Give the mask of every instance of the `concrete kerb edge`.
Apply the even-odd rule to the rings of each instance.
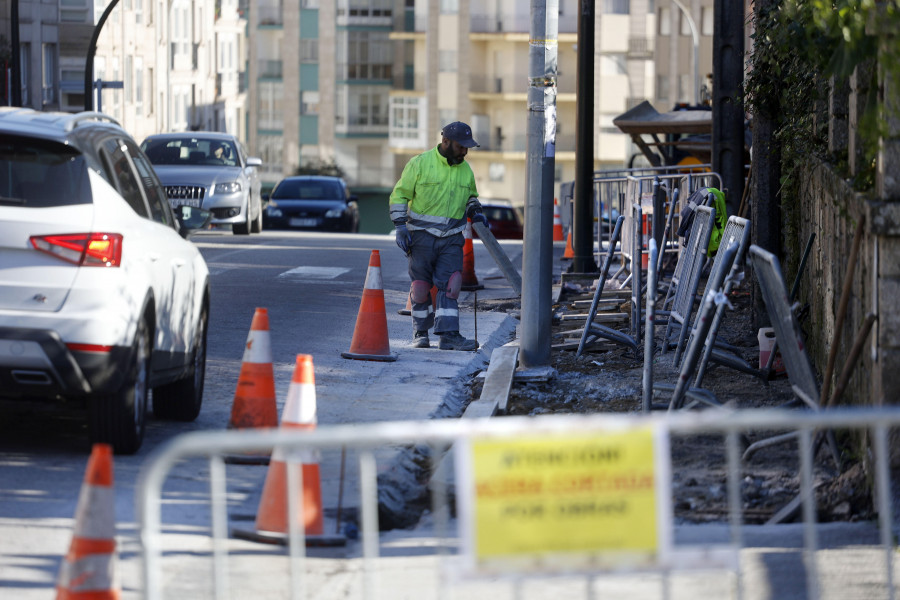
[[[427,477],[426,466],[431,463],[431,447],[421,445],[399,449],[387,468],[378,477],[378,501],[379,523],[382,530],[411,527],[417,523],[426,509],[430,509],[429,495],[428,491],[430,482]],[[476,373],[487,367],[493,349],[504,345],[515,337],[519,321],[508,314],[468,362],[461,367],[457,378],[449,383],[440,405],[432,414],[430,418],[461,418],[464,413],[467,396],[466,385]],[[443,472],[443,460],[438,460],[438,471]]]

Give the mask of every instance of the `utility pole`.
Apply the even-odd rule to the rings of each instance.
[[[714,0],[714,33],[712,109],[713,120],[712,133],[712,169],[721,175],[726,194],[727,211],[729,215],[737,215],[744,189],[744,109],[740,97],[744,73],[744,9],[743,0]]]
[[[552,306],[553,214],[553,196],[557,118],[556,108],[558,63],[558,0],[531,0],[531,25],[529,59],[530,63],[528,97],[527,156],[527,193],[525,205],[525,242],[523,246],[522,326],[519,360],[524,368],[550,367],[551,311]]]
[[[593,259],[594,234],[593,210],[594,196],[593,192],[594,94],[595,0],[580,0],[580,7],[577,32],[576,101],[576,136],[575,179],[572,224],[572,247],[574,256],[570,269],[573,273],[597,273],[597,267]]]

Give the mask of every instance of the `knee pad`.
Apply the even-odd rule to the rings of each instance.
[[[431,284],[423,280],[416,280],[412,282],[410,290],[410,298],[413,303],[421,304],[430,300],[430,294]]]
[[[458,298],[461,290],[462,282],[462,276],[460,272],[456,270],[450,277],[447,284],[446,293],[447,297],[454,300]]]

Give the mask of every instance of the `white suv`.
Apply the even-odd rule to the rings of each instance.
[[[207,225],[209,212],[185,206],[173,212],[150,162],[134,141],[113,119],[98,113],[43,113],[28,109],[0,108],[0,399],[81,402],[86,404],[91,442],[108,442],[120,453],[135,453],[142,443],[151,387],[155,416],[190,421],[199,415],[204,383],[209,296],[209,273],[202,255],[186,237],[190,230]]]

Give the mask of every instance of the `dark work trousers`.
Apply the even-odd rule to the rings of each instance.
[[[462,270],[464,237],[462,233],[440,238],[422,230],[415,230],[410,232],[412,238],[410,254],[408,258],[409,274],[412,281],[420,280],[429,283],[429,291],[432,285],[437,287],[436,304],[432,312],[430,292],[425,302],[421,303],[411,302],[411,312],[415,331],[426,331],[434,326],[434,333],[438,335],[459,330],[458,300],[447,297],[446,292],[448,281],[453,273]]]

